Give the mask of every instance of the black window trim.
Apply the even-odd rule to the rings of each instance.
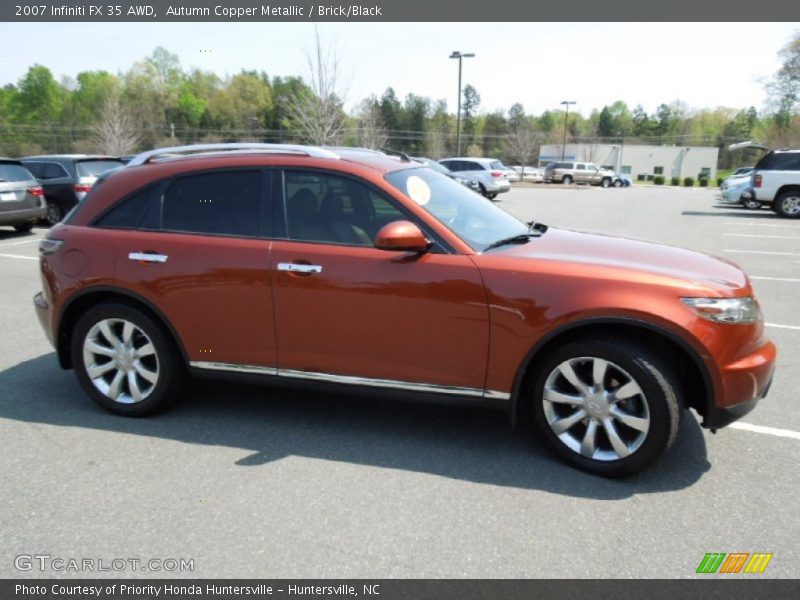
[[[402,214],[409,221],[417,225],[429,239],[435,243],[428,252],[446,254],[456,254],[455,249],[422,221],[405,207],[379,187],[371,182],[349,173],[330,169],[311,167],[285,167],[281,168],[281,174],[279,178],[279,195],[273,196],[273,219],[275,235],[273,239],[286,242],[322,245],[339,246],[357,248],[375,249],[374,245],[353,244],[340,242],[301,240],[292,239],[288,237],[288,226],[286,220],[286,172],[304,172],[319,175],[328,175],[348,179],[360,184],[377,194]]]

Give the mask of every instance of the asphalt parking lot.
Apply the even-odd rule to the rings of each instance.
[[[771,212],[716,206],[717,190],[655,187],[565,189],[544,185],[513,190],[501,198],[501,206],[525,220],[659,241],[716,254],[739,263],[751,276],[780,355],[776,378],[767,399],[737,427],[710,434],[688,416],[672,449],[650,471],[622,481],[605,480],[575,471],[552,457],[540,443],[510,429],[504,413],[202,382],[194,385],[191,398],[160,417],[136,420],[113,416],[97,408],[79,388],[72,372],[61,371],[32,310],[31,298],[39,288],[36,241],[45,231],[26,236],[0,229],[0,480],[0,577],[77,576],[81,574],[16,570],[14,556],[37,553],[66,558],[193,558],[193,573],[118,572],[118,576],[299,577],[692,577],[705,552],[772,552],[775,556],[762,577],[799,577],[800,549],[798,536],[800,429],[796,378],[800,341],[800,221],[781,220]]]

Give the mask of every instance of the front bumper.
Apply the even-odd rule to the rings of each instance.
[[[704,428],[717,429],[722,428],[746,415],[754,409],[759,401],[766,397],[774,377],[775,363],[777,352],[775,345],[771,342],[765,342],[762,346],[752,353],[723,368],[722,375],[715,404],[707,408],[702,424]]]

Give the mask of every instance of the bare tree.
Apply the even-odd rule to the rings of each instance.
[[[136,150],[141,142],[141,138],[133,116],[128,112],[123,104],[118,90],[113,90],[104,102],[99,121],[92,126],[91,140],[100,152],[116,156],[128,154]]]
[[[438,160],[445,157],[446,153],[446,137],[444,133],[440,131],[429,131],[426,135],[426,143],[429,155],[433,158]]]
[[[388,132],[385,127],[381,115],[379,106],[374,98],[367,98],[361,104],[358,116],[357,145],[367,148],[376,149],[386,147],[388,140]]]
[[[343,110],[344,96],[339,72],[340,62],[339,56],[332,47],[323,47],[319,32],[315,25],[314,49],[306,52],[309,80],[307,89],[297,90],[287,98],[287,114],[295,122],[305,141],[319,145],[335,145],[340,142],[345,124],[345,115]]]
[[[529,122],[526,121],[519,124],[506,139],[507,149],[509,156],[513,159],[519,162],[523,169],[524,175],[524,167],[531,162],[539,147],[539,142],[536,134]]]

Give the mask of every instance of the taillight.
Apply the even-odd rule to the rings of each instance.
[[[492,171],[491,174],[491,176],[496,178],[502,176],[502,172],[498,171]]]
[[[762,186],[762,175],[758,174],[756,174],[754,180],[754,187],[759,188]]]
[[[27,193],[34,196],[40,197],[44,196],[44,192],[42,187],[40,186],[35,186],[33,187],[27,188]]]
[[[48,255],[52,254],[56,252],[64,245],[64,241],[62,240],[44,238],[40,240],[39,245],[39,251],[40,255]]]
[[[92,190],[92,185],[86,184],[73,184],[72,188],[73,188],[74,191],[79,193],[84,192],[82,193],[87,193]]]

